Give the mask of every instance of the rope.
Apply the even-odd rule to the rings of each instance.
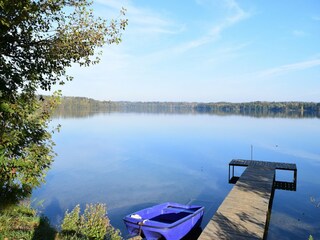
[[[142,228],[142,227],[147,220],[147,219],[140,222],[138,222],[139,228],[139,230],[138,235],[141,236]]]

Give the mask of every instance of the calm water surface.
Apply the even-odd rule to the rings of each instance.
[[[112,225],[121,230],[123,237],[127,235],[122,217],[134,211],[167,201],[201,204],[207,207],[202,226],[205,226],[232,187],[228,182],[228,162],[234,158],[251,159],[251,145],[253,145],[253,159],[260,160],[296,163],[298,168],[298,183],[296,192],[276,190],[272,210],[268,239],[308,239],[310,233],[316,239],[320,239],[320,207],[316,206],[320,199],[320,120],[315,118],[311,119],[269,118],[256,118],[237,116],[221,116],[201,114],[195,115],[182,114],[178,115],[129,113],[101,113],[89,117],[53,119],[52,125],[62,124],[61,132],[54,135],[55,149],[58,155],[46,179],[47,183],[34,191],[33,195],[34,203],[45,200],[40,209],[53,223],[59,225],[66,209],[71,209],[79,202],[84,209],[86,203],[106,202]],[[316,202],[312,202],[309,198],[315,198]],[[284,174],[282,178],[291,177]]]

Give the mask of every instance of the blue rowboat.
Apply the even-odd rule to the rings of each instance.
[[[123,219],[128,231],[131,236],[135,236],[139,235],[147,239],[163,239],[163,238],[171,240],[180,239],[182,238],[195,227],[200,226],[204,212],[204,207],[195,205],[184,205],[176,203],[167,202],[167,203],[160,204],[149,208],[144,209],[128,215]]]

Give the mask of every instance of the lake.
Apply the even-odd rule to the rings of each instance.
[[[205,114],[121,113],[113,113],[97,113],[86,116],[58,118],[53,119],[52,126],[62,124],[60,133],[54,134],[55,150],[58,155],[47,175],[45,184],[32,192],[33,204],[56,225],[60,224],[65,211],[80,203],[83,210],[86,203],[106,203],[109,217],[113,226],[120,229],[123,237],[128,236],[121,218],[126,215],[140,209],[167,201],[199,204],[206,207],[206,212],[201,226],[205,226],[233,186],[228,183],[228,163],[233,159],[251,159],[251,147],[253,160],[260,160],[296,163],[298,170],[297,191],[276,190],[274,198],[268,234],[268,239],[307,239],[311,233],[315,239],[320,239],[320,118],[257,118],[245,116],[222,116]],[[36,203],[43,200],[41,207]],[[283,173],[283,178],[290,178]]]

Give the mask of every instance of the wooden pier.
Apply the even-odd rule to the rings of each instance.
[[[235,185],[218,209],[201,234],[199,239],[204,240],[218,239],[225,240],[264,239],[266,238],[273,197],[274,189],[296,190],[297,174],[296,164],[247,160],[232,160],[229,164],[229,183],[235,183]],[[293,182],[276,181],[276,169],[281,170],[288,170],[293,172]],[[240,177],[234,175],[234,166],[247,167]]]

